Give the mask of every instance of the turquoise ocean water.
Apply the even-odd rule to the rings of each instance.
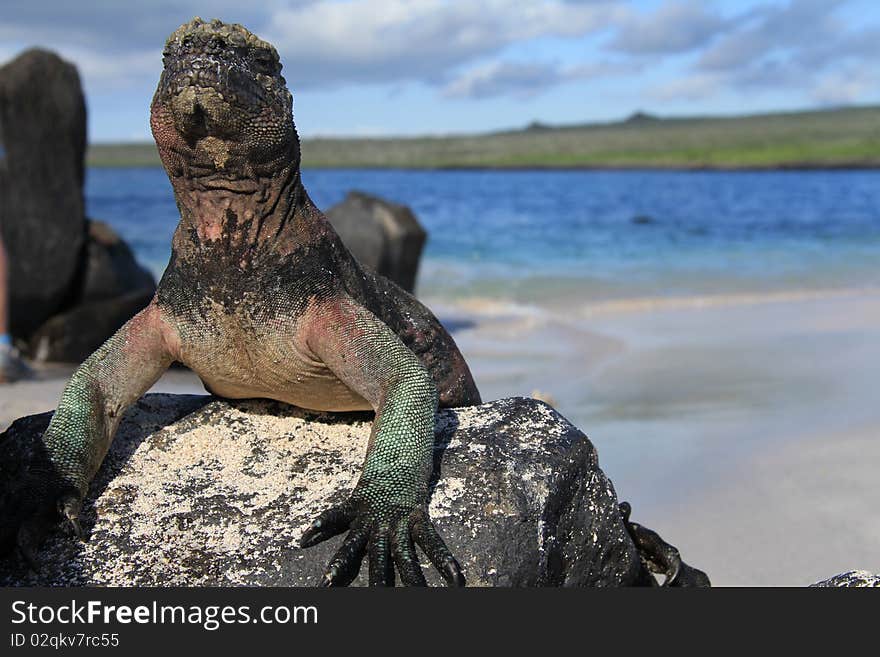
[[[688,172],[648,171],[466,171],[310,170],[302,176],[318,207],[326,208],[342,199],[350,188],[364,190],[411,206],[429,233],[418,289],[425,296],[452,301],[474,297],[533,303],[570,297],[599,300],[636,297],[880,285],[880,171]],[[178,216],[168,180],[161,168],[93,168],[88,171],[86,190],[88,215],[110,222],[132,246],[138,258],[158,276],[168,261],[170,241]]]

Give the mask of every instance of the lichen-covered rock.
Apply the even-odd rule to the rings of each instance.
[[[880,575],[874,574],[867,571],[858,570],[854,570],[837,575],[825,580],[816,583],[811,586],[815,587],[880,587]]]
[[[0,561],[0,585],[311,585],[317,582],[342,537],[303,551],[297,541],[309,523],[329,505],[342,501],[355,484],[366,449],[371,419],[370,414],[313,414],[270,401],[228,402],[207,396],[146,395],[125,416],[109,455],[95,481],[83,515],[89,541],[80,544],[62,526],[48,539],[40,555],[41,571],[36,576],[15,559]],[[469,408],[440,411],[436,427],[435,482],[429,513],[464,568],[470,585],[497,586],[554,585],[623,585],[648,582],[647,571],[621,518],[614,489],[598,465],[596,452],[587,438],[545,403],[514,397]],[[0,441],[36,440],[49,421],[49,413],[17,420]],[[431,584],[440,580],[427,562],[424,570]],[[356,583],[364,584],[366,565]]]
[[[325,212],[333,227],[344,243],[361,264],[393,281],[410,293],[414,290],[420,258],[427,234],[409,207],[391,202],[362,192],[351,191],[342,202],[332,207]]]
[[[53,53],[32,48],[0,68],[0,228],[10,261],[10,321],[13,334],[20,337],[27,336],[61,307],[69,296],[79,269],[85,237],[84,201],[82,192],[86,135],[86,114],[84,98],[76,68]]]

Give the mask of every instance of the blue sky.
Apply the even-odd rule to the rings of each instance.
[[[79,66],[87,95],[90,139],[97,141],[149,140],[148,106],[161,69],[161,49],[168,34],[195,15],[241,23],[278,47],[295,101],[295,118],[301,135],[399,135],[465,133],[522,126],[530,122],[571,123],[619,119],[639,110],[665,115],[728,114],[880,102],[880,3],[875,0],[764,0],[699,2],[695,0],[504,0],[464,1],[422,0],[143,0],[132,2],[101,0],[2,0],[0,7],[0,62],[35,44],[55,50]]]

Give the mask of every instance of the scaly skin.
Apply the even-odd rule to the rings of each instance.
[[[170,261],[153,301],[92,355],[72,376],[41,445],[20,457],[19,475],[0,495],[0,548],[14,545],[32,562],[41,537],[61,512],[81,534],[77,520],[80,504],[109,447],[122,413],[176,360],[196,371],[209,391],[228,398],[265,397],[320,411],[375,410],[376,414],[363,472],[348,501],[320,515],[300,541],[305,548],[348,530],[348,535],[326,571],[322,584],[346,585],[357,575],[364,555],[369,555],[370,584],[394,584],[395,570],[405,585],[424,585],[413,544],[419,545],[451,586],[465,583],[460,568],[429,519],[426,506],[432,458],[434,416],[438,405],[472,405],[481,401],[466,364],[452,339],[426,307],[388,280],[361,269],[308,196],[301,183],[299,142],[292,118],[292,103],[275,49],[240,26],[195,19],[173,33],[165,46],[163,72],[151,107],[151,126],[181,213]]]

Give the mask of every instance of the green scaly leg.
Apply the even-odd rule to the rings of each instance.
[[[66,519],[77,537],[85,536],[78,520],[82,501],[109,448],[124,410],[153,384],[173,361],[166,340],[168,329],[155,305],[151,304],[123,326],[77,369],[66,386],[52,420],[42,438],[27,445],[4,445],[0,461],[0,469],[16,476],[4,477],[0,493],[0,552],[15,548],[32,569],[38,570],[36,553],[45,535],[59,519]]]
[[[338,378],[369,402],[376,411],[364,467],[360,479],[347,501],[322,513],[301,538],[301,546],[309,547],[343,532],[349,532],[328,566],[321,584],[327,586],[348,585],[357,575],[364,556],[368,555],[370,585],[392,585],[395,580],[395,568],[404,585],[425,586],[425,579],[418,562],[415,545],[420,547],[450,586],[464,586],[465,580],[459,565],[430,520],[427,510],[428,482],[431,475],[437,393],[431,377],[420,361],[383,322],[353,300],[347,298],[315,305],[304,318],[308,327],[306,343],[316,358],[324,362]]]

